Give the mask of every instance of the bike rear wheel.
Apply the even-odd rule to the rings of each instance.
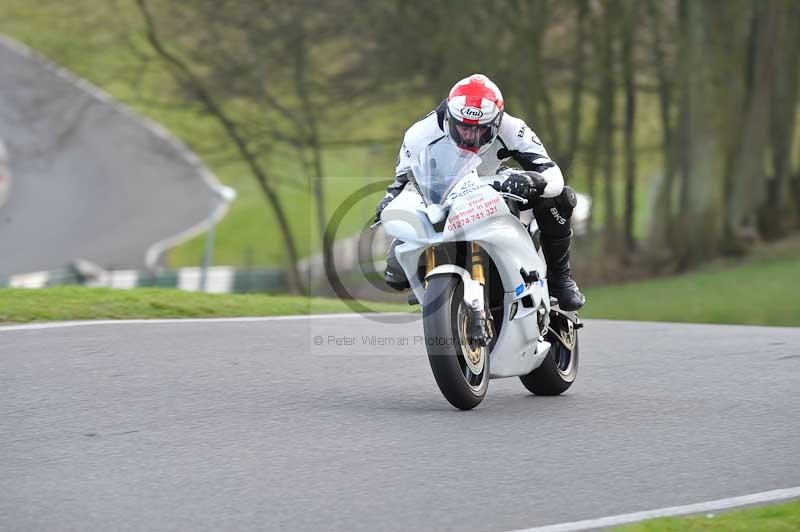
[[[524,386],[533,394],[547,396],[559,395],[567,390],[572,384],[577,376],[579,356],[578,331],[568,319],[559,316],[551,324],[559,334],[550,329],[545,339],[551,343],[551,347],[541,365],[530,373],[519,377]]]

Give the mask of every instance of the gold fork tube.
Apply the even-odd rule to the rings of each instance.
[[[436,266],[435,247],[430,247],[425,250],[425,261],[426,269],[425,273],[426,275],[432,271]]]
[[[478,281],[481,285],[485,285],[484,269],[482,257],[479,245],[475,243],[471,243],[471,273],[472,279]]]

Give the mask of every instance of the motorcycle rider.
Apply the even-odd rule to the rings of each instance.
[[[474,74],[457,82],[437,108],[411,126],[405,134],[398,158],[394,181],[375,210],[378,220],[382,211],[403,189],[409,180],[410,164],[426,146],[443,141],[450,141],[460,148],[477,153],[483,160],[477,171],[482,176],[496,175],[503,162],[513,159],[525,172],[506,169],[502,173],[508,176],[502,184],[501,189],[529,200],[520,210],[532,209],[541,233],[541,242],[548,268],[548,281],[549,293],[558,300],[563,310],[577,310],[585,304],[585,298],[570,274],[569,251],[572,234],[570,219],[577,200],[575,192],[564,184],[563,176],[557,164],[551,160],[537,135],[520,119],[505,113],[503,97],[497,86],[484,75]],[[386,283],[400,291],[410,286],[394,252],[395,247],[403,242],[394,240],[387,254]]]

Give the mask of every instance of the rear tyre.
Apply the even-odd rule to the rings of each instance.
[[[530,392],[536,395],[549,396],[559,395],[568,389],[572,384],[577,376],[579,356],[578,333],[567,320],[563,319],[561,334],[564,335],[566,341],[562,341],[556,334],[551,331],[547,334],[547,339],[552,345],[541,365],[530,373],[519,378],[523,384]]]
[[[434,377],[441,392],[451,405],[462,410],[469,410],[480,404],[486,394],[489,378],[489,363],[488,348],[473,344],[467,340],[467,307],[463,300],[463,284],[461,278],[453,275],[437,275],[430,279],[426,288],[423,305],[423,324],[429,361]]]

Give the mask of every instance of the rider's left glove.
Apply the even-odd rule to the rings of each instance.
[[[540,197],[544,191],[547,184],[546,178],[535,172],[527,172],[523,173],[516,173],[512,174],[505,180],[501,186],[501,190],[521,197],[527,199],[529,203]]]

